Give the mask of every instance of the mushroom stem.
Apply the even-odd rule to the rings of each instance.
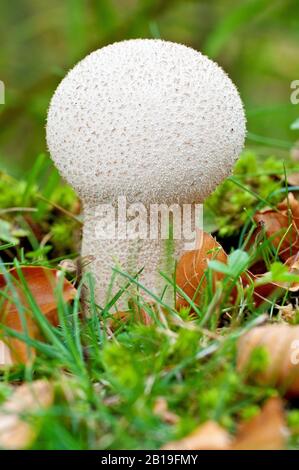
[[[91,272],[95,280],[95,302],[103,308],[120,289],[129,284],[125,291],[116,304],[118,308],[126,308],[128,299],[138,294],[147,302],[155,300],[151,293],[157,296],[161,295],[167,283],[160,273],[162,272],[171,279],[174,271],[175,259],[179,257],[190,240],[183,237],[176,239],[165,236],[165,224],[161,225],[161,213],[158,217],[158,222],[154,228],[150,225],[152,221],[149,215],[150,209],[148,208],[148,216],[142,221],[146,224],[142,227],[131,220],[126,222],[125,227],[119,219],[115,221],[107,216],[106,206],[95,206],[89,204],[84,206],[84,222],[82,246],[82,258],[88,257],[92,260],[85,268],[86,272]],[[166,291],[164,300],[173,299],[173,287],[169,285]],[[194,213],[190,227],[190,232],[194,233],[194,225],[195,215]],[[145,226],[148,230],[146,239],[139,237],[144,234]],[[117,213],[116,207],[110,206],[113,213]],[[130,280],[127,275],[133,277],[136,282]],[[141,286],[145,287],[145,291]]]

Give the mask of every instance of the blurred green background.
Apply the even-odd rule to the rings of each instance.
[[[146,37],[157,37],[190,45],[218,62],[228,73],[239,89],[245,105],[248,122],[247,146],[258,149],[259,154],[286,155],[299,136],[299,131],[289,129],[299,115],[299,106],[290,103],[291,82],[299,78],[299,0],[196,0],[192,1],[166,0],[53,0],[49,2],[38,0],[1,0],[1,33],[0,78],[6,85],[6,104],[0,106],[0,168],[16,176],[20,176],[31,167],[38,154],[46,151],[45,134],[45,120],[49,100],[57,85],[68,69],[88,53],[111,42],[129,38]]]

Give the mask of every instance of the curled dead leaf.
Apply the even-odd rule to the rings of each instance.
[[[20,268],[31,294],[40,310],[53,325],[58,325],[57,308],[57,298],[55,291],[59,284],[59,278],[61,271],[44,267],[28,266]],[[22,286],[18,271],[16,268],[9,271],[10,279],[13,289],[7,284],[7,280],[3,274],[0,275],[0,289],[3,290],[11,300],[16,293],[20,302],[26,310],[25,314],[27,331],[29,336],[33,338],[40,338],[40,331],[31,313],[27,297]],[[0,314],[0,322],[10,328],[20,332],[23,332],[22,320],[16,304],[10,300],[5,299],[1,307]],[[17,339],[13,339],[7,336],[5,340],[10,349],[13,361],[23,363],[35,354],[34,350],[27,347],[25,343]],[[65,302],[69,301],[75,297],[76,290],[70,282],[64,279],[62,289],[62,295]]]
[[[292,323],[292,322],[295,318],[298,311],[298,303],[295,307],[293,304],[289,303],[289,304],[278,306],[278,311],[280,318],[284,321],[288,323]]]
[[[204,274],[208,266],[208,262],[213,259],[225,263],[227,260],[227,255],[219,243],[209,234],[202,231],[198,231],[197,235],[196,250],[185,251],[179,260],[176,269],[176,283],[179,288],[183,290],[194,303],[198,304],[202,293],[207,284]],[[179,292],[177,295],[177,309],[189,306],[188,302],[183,297]],[[213,271],[213,284],[216,285],[217,280],[223,279],[223,274]]]
[[[264,303],[272,303],[272,299],[274,295],[277,297],[284,294],[285,290],[290,290],[295,287],[295,284],[278,283],[270,282],[259,284],[259,281],[262,279],[263,275],[255,275],[248,271],[242,276],[242,281],[244,286],[248,285],[250,280],[254,282],[253,297],[254,303],[256,307],[260,306]]]
[[[26,383],[16,388],[12,395],[0,408],[0,447],[4,449],[23,449],[28,447],[34,439],[37,430],[30,424],[24,420],[23,415],[36,412],[42,408],[47,408],[51,406],[54,400],[54,393],[52,384],[45,380],[39,380],[32,383]]]
[[[293,161],[299,161],[299,141],[296,141],[290,151],[290,156]]]
[[[0,367],[3,366],[12,365],[13,363],[9,347],[2,341],[0,339]]]
[[[61,270],[69,273],[74,274],[79,277],[81,276],[82,272],[82,270],[88,266],[95,258],[92,254],[88,256],[84,256],[84,257],[80,256],[74,259],[64,259],[60,262],[58,266]]]
[[[248,378],[259,384],[279,387],[283,393],[289,396],[299,396],[299,326],[293,326],[286,324],[275,324],[256,327],[243,335],[238,342],[237,367],[239,371],[247,372],[250,359],[255,348],[260,347],[267,351],[268,357],[268,363],[263,371],[257,373],[248,371]]]

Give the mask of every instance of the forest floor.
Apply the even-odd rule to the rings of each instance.
[[[119,312],[115,305],[130,283],[142,291],[138,278],[127,275],[125,287],[104,307],[96,304],[93,294],[93,280],[88,273],[82,275],[80,266],[89,260],[80,259],[78,252],[82,222],[79,202],[71,189],[63,184],[45,156],[40,155],[28,177],[18,181],[5,174],[0,174],[0,320],[0,448],[64,449],[299,449],[299,261],[299,163],[295,157],[282,162],[274,157],[262,158],[248,151],[241,156],[231,177],[221,184],[205,203],[204,226],[197,249],[184,255],[178,262],[172,280],[164,277],[166,285],[175,292],[173,303],[153,294],[151,303],[145,302],[140,295],[133,296],[126,311]],[[89,316],[83,315],[80,300],[86,285],[90,288]]]

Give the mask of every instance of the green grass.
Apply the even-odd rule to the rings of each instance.
[[[47,158],[39,157],[33,177],[17,182],[2,174],[1,218],[9,224],[20,225],[25,232],[10,243],[7,236],[1,247],[1,273],[5,275],[11,290],[13,299],[24,322],[24,331],[19,333],[2,325],[2,335],[18,338],[38,352],[34,362],[0,371],[0,401],[4,402],[18,383],[44,378],[51,380],[55,387],[55,403],[48,409],[25,416],[36,430],[37,434],[31,448],[39,449],[157,449],[169,441],[184,436],[200,424],[210,419],[217,421],[231,432],[235,432],[237,422],[257,411],[266,398],[280,392],[270,387],[246,383],[245,376],[236,371],[236,341],[245,331],[264,322],[266,311],[279,321],[274,302],[287,303],[292,299],[290,294],[271,299],[257,310],[253,305],[252,286],[243,287],[238,277],[261,255],[271,270],[271,281],[285,280],[285,272],[268,240],[264,240],[258,250],[253,246],[249,252],[243,251],[242,226],[231,228],[244,201],[249,201],[252,210],[269,200],[274,201],[273,194],[283,197],[284,182],[273,179],[267,168],[268,163],[258,164],[254,154],[245,154],[237,166],[234,178],[223,183],[207,203],[211,212],[221,194],[222,205],[215,216],[223,233],[234,233],[227,266],[213,260],[205,274],[207,283],[198,306],[176,287],[194,309],[195,315],[189,316],[189,308],[177,313],[174,303],[168,304],[152,293],[152,298],[156,305],[155,313],[140,297],[132,299],[129,322],[118,322],[112,332],[109,322],[113,315],[115,303],[131,283],[139,285],[138,278],[116,269],[114,275],[125,279],[125,286],[102,310],[95,304],[93,293],[93,282],[88,272],[81,278],[74,275],[70,277],[77,287],[77,294],[72,304],[65,304],[62,299],[61,289],[57,289],[57,303],[60,326],[56,328],[50,324],[39,309],[21,272],[21,265],[55,266],[61,258],[75,257],[75,243],[67,236],[57,241],[52,233],[54,220],[63,227],[73,221],[75,229],[80,232],[80,218],[74,211],[76,200],[74,194],[63,185],[50,183],[45,187],[42,183],[45,170],[49,171]],[[165,398],[171,411],[178,415],[178,423],[170,425],[155,413],[155,401],[161,397]],[[26,332],[25,317],[26,312],[32,315],[43,334],[43,341],[30,338]],[[20,285],[26,300],[27,307],[22,304],[10,280],[9,268],[16,267],[20,275]],[[90,289],[90,317],[83,316],[80,301],[82,287],[87,284]],[[152,324],[146,326],[136,320],[135,305],[146,310],[153,320]],[[290,401],[288,415],[291,425],[296,426],[299,409]],[[30,213],[36,225],[22,225],[25,219],[22,204],[37,211]],[[211,281],[214,270],[226,274],[213,293]],[[230,193],[237,180],[235,206],[225,213],[225,204],[230,202]],[[294,433],[290,439],[290,448],[299,448],[298,436]],[[229,301],[229,292],[237,288],[237,299],[233,306]],[[248,211],[242,222],[250,227],[251,217]],[[161,273],[166,285],[173,285],[173,280]],[[251,366],[263,367],[260,355]],[[41,241],[49,231],[52,235],[41,248]],[[7,295],[5,289],[1,294],[0,307]],[[41,233],[34,235],[32,228],[40,227]],[[20,207],[16,213],[7,210],[14,207]],[[298,281],[298,276],[293,275],[292,280]]]
[[[21,286],[32,314],[43,332],[44,341],[32,341],[25,333],[21,336],[2,326],[2,334],[16,336],[39,351],[33,364],[18,366],[0,372],[0,403],[6,400],[16,384],[45,377],[55,383],[55,401],[52,407],[29,418],[38,432],[32,448],[73,449],[158,448],[169,440],[181,437],[207,419],[214,419],[233,432],[239,418],[251,416],[275,390],[249,385],[235,369],[237,337],[245,330],[263,321],[265,312],[275,321],[280,321],[276,305],[296,304],[298,294],[286,292],[282,297],[273,298],[258,309],[253,306],[252,285],[244,289],[237,276],[258,258],[264,261],[272,279],[281,280],[286,274],[270,241],[262,238],[260,246],[254,245],[248,255],[244,251],[254,227],[252,217],[255,211],[266,206],[274,207],[290,191],[284,175],[299,171],[299,164],[289,161],[289,152],[298,137],[298,107],[290,103],[290,83],[298,77],[298,57],[299,3],[295,0],[220,0],[216,2],[172,0],[143,0],[139,2],[117,2],[110,0],[53,0],[41,8],[35,0],[19,0],[17,9],[14,2],[1,2],[3,44],[0,60],[3,81],[6,88],[6,104],[0,106],[0,169],[15,175],[17,180],[0,171],[0,269],[9,281],[9,268],[29,265],[57,267],[62,260],[72,260],[75,267],[80,248],[81,215],[79,203],[73,191],[61,182],[46,153],[44,124],[50,98],[65,73],[89,52],[112,42],[137,37],[152,37],[184,43],[207,54],[221,65],[237,85],[246,109],[248,134],[247,143],[251,148],[236,165],[234,175],[219,186],[206,202],[204,216],[205,230],[214,232],[230,256],[230,265],[225,267],[213,262],[205,274],[207,286],[198,305],[176,286],[172,286],[191,306],[178,313],[173,302],[169,305],[153,295],[157,308],[154,313],[139,297],[132,304],[143,307],[154,320],[150,327],[136,322],[132,306],[132,319],[127,323],[120,323],[113,333],[108,328],[117,301],[123,294],[122,290],[102,309],[95,304],[92,279],[86,274],[82,279],[79,272],[66,275],[77,287],[77,297],[71,305],[65,305],[57,291],[60,327],[55,328],[44,318],[22,279]],[[176,425],[165,424],[153,411],[157,397],[164,397],[179,419]],[[90,318],[83,318],[80,294],[85,283],[90,286]],[[292,429],[299,428],[298,402],[288,402],[288,422]],[[226,275],[213,294],[211,279],[216,269]],[[127,287],[138,279],[116,269],[112,275],[121,277]],[[14,301],[23,319],[27,310],[14,292]],[[293,432],[289,444],[290,448],[299,448],[298,433]],[[230,304],[227,294],[235,288],[238,294],[235,305]],[[174,281],[161,273],[167,287]],[[7,292],[1,291],[0,311]],[[244,263],[236,266],[236,252]],[[298,313],[292,322],[299,323]],[[190,317],[191,307],[196,314]]]

